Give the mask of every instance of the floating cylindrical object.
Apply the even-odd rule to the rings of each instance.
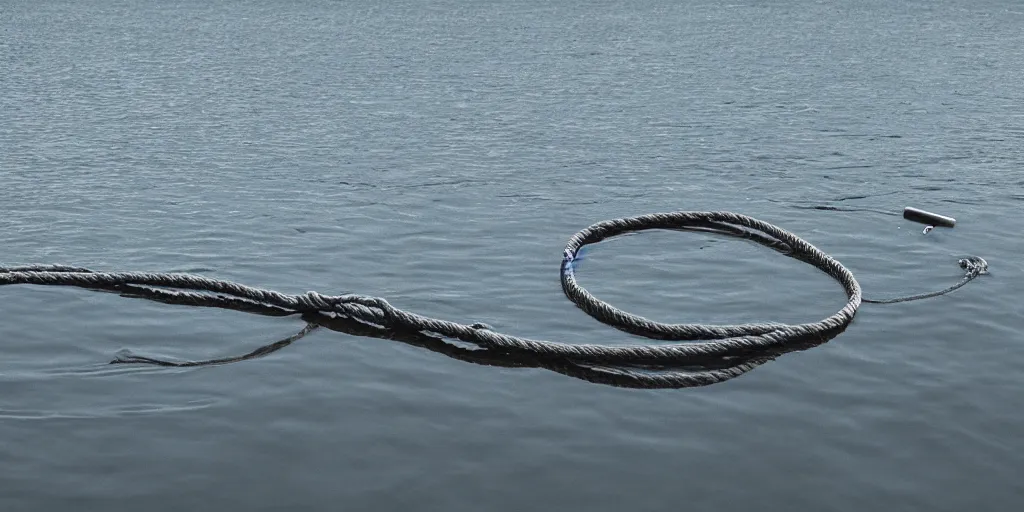
[[[933,213],[911,207],[906,207],[904,211],[903,217],[908,220],[928,225],[935,226],[947,227],[951,228],[955,226],[956,221],[954,218]]]

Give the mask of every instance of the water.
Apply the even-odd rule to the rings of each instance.
[[[385,297],[400,308],[463,322],[487,322],[502,332],[568,342],[627,342],[630,338],[587,317],[562,296],[557,278],[563,244],[578,228],[614,217],[680,209],[737,211],[780,225],[839,258],[875,298],[939,289],[960,278],[956,258],[974,253],[989,260],[993,273],[946,297],[892,306],[864,305],[851,328],[827,345],[784,357],[723,385],[679,391],[635,391],[590,384],[543,370],[481,367],[401,343],[322,330],[267,358],[235,365],[187,370],[106,366],[119,349],[186,360],[240,353],[300,329],[299,320],[163,305],[74,289],[15,286],[0,288],[0,440],[0,506],[5,510],[288,510],[761,509],[1010,510],[1024,502],[1023,375],[1020,218],[1024,199],[1024,6],[1011,0],[916,2],[520,2],[133,2],[83,1],[0,5],[0,226],[2,263],[67,263],[105,270],[188,271],[286,292],[361,293]],[[823,273],[755,245],[698,234],[650,233],[593,246],[577,275],[601,299],[658,320],[719,323],[818,321],[845,303],[841,289]],[[908,204],[958,218],[958,226],[921,235],[922,227],[888,214],[804,209],[830,205],[897,212]]]

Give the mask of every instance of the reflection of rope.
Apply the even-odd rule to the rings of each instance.
[[[653,339],[688,342],[641,345],[570,344],[528,339],[497,333],[484,324],[467,325],[418,315],[395,308],[382,298],[357,295],[325,296],[313,291],[300,295],[289,295],[190,274],[128,272],[106,273],[59,265],[0,268],[0,284],[62,285],[117,292],[129,296],[176,304],[225,308],[277,316],[300,313],[309,324],[299,333],[245,355],[204,361],[174,362],[125,354],[113,362],[154,364],[168,366],[196,366],[226,363],[256,358],[283,348],[323,324],[340,331],[398,340],[433,350],[458,359],[489,365],[542,367],[585,380],[626,387],[673,388],[707,385],[734,378],[782,354],[822,344],[841,333],[853,319],[863,299],[859,283],[843,265],[800,238],[780,228],[744,215],[726,212],[672,212],[612,220],[594,224],[573,236],[566,247],[561,268],[562,289],[568,298],[595,319],[629,333]],[[821,321],[795,325],[768,323],[734,325],[664,324],[625,312],[595,298],[575,281],[574,263],[581,247],[613,236],[650,229],[702,230],[746,238],[806,262],[829,274],[843,286],[849,300],[842,309]],[[959,262],[967,273],[960,283],[940,292],[875,302],[887,303],[907,301],[948,293],[988,270],[985,260],[973,256]],[[471,349],[448,343],[444,339],[457,339],[475,346]]]

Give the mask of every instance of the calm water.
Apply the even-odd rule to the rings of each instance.
[[[0,508],[7,510],[744,510],[1013,510],[1024,504],[1024,341],[1022,217],[1024,206],[1024,6],[1016,0],[912,2],[559,2],[176,2],[92,0],[80,2],[0,2],[0,263],[69,263],[104,270],[188,271],[288,292],[350,292],[382,296],[403,309],[464,322],[486,322],[503,332],[559,341],[616,343],[637,340],[588,318],[561,295],[557,274],[564,243],[575,231],[594,222],[621,216],[682,209],[739,211],[790,229],[848,265],[871,298],[930,291],[957,281],[956,258],[974,253],[990,261],[992,273],[949,296],[901,305],[863,307],[851,328],[827,345],[781,358],[731,382],[697,390],[637,391],[590,384],[538,369],[502,369],[466,363],[398,342],[321,330],[284,351],[244,364],[189,370],[106,366],[119,349],[183,359],[235,355],[298,330],[300,320],[159,304],[74,289],[15,286],[0,288]],[[715,323],[815,321],[835,311],[846,301],[839,286],[817,270],[752,244],[698,234],[650,233],[595,245],[579,273],[581,283],[611,303],[659,320]],[[954,216],[958,227],[921,235],[922,226],[876,212],[820,211],[800,207],[833,206],[898,212],[910,205]]]

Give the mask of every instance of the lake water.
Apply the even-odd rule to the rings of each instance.
[[[948,296],[897,305],[864,305],[849,330],[825,345],[784,356],[732,381],[704,388],[644,391],[593,384],[541,369],[480,366],[397,341],[322,330],[271,356],[233,365],[192,369],[109,366],[119,349],[183,360],[236,354],[295,332],[301,320],[169,305],[62,287],[0,287],[0,507],[4,510],[806,510],[1016,510],[1024,503],[1024,314],[1020,292],[1024,283],[1024,4],[1015,0],[872,2],[564,1],[228,2],[84,1],[0,2],[0,264],[61,263],[112,271],[192,272],[285,292],[356,293],[383,297],[402,309],[465,323],[485,322],[504,333],[565,342],[639,342],[586,316],[562,295],[558,279],[562,248],[575,231],[600,220],[671,210],[728,210],[753,216],[792,231],[846,264],[871,298],[943,289],[961,277],[957,257],[982,255],[992,272]],[[817,321],[845,304],[840,286],[814,268],[756,245],[695,233],[646,233],[592,246],[577,278],[595,295],[632,312],[663,321],[719,323]],[[929,233],[897,216],[906,205],[954,216],[958,225]]]

